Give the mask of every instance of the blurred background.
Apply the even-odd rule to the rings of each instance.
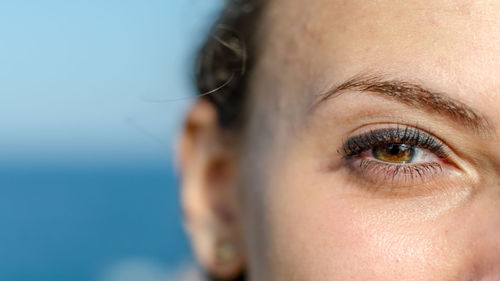
[[[178,200],[178,186],[173,159],[173,148],[184,112],[194,100],[190,72],[195,52],[223,4],[223,0],[72,0],[14,1],[0,0],[0,280],[142,281],[179,280],[183,271],[192,267],[192,257],[181,223],[181,215]]]

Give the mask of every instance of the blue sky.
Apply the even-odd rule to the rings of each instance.
[[[171,165],[173,143],[184,113],[194,97],[189,70],[197,48],[224,0],[148,0],[126,1],[86,0],[56,1],[0,0],[0,183],[2,195],[0,218],[1,233],[0,280],[95,280],[99,281],[164,280],[178,265],[191,267],[187,240],[182,230],[177,179]]]
[[[107,1],[103,0],[73,1],[4,1],[0,2],[0,127],[0,158],[18,161],[57,161],[67,159],[93,159],[105,154],[117,159],[143,157],[147,159],[159,154],[169,154],[172,143],[172,138],[179,126],[181,116],[192,100],[192,89],[190,84],[189,69],[195,48],[203,37],[208,25],[223,1],[219,0],[177,0]]]

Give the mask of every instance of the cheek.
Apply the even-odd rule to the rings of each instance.
[[[380,199],[368,199],[364,197],[345,197],[337,187],[326,183],[321,177],[308,175],[304,168],[299,174],[296,169],[291,173],[286,172],[268,188],[266,210],[266,233],[269,243],[267,251],[274,277],[269,280],[446,280],[456,277],[456,270],[460,263],[460,253],[451,251],[463,248],[456,245],[460,240],[446,236],[448,223],[437,215],[431,216],[431,212],[416,212],[419,204],[409,207],[410,204],[381,203]]]
[[[407,280],[426,280],[424,276],[439,276],[431,269],[436,268],[444,269],[442,265],[437,265],[443,260],[441,250],[444,242],[434,238],[441,236],[434,234],[435,230],[431,232],[425,231],[426,227],[419,225],[400,224],[397,217],[385,214],[376,215],[365,213],[371,208],[355,207],[356,202],[349,202],[338,200],[332,200],[323,208],[325,222],[320,224],[316,231],[311,232],[321,244],[317,246],[321,255],[320,259],[324,261],[321,271],[333,280],[389,280],[397,277]]]

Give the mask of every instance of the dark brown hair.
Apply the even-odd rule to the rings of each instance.
[[[244,120],[244,108],[247,85],[255,60],[256,47],[255,40],[256,27],[262,6],[262,0],[228,0],[222,12],[199,51],[197,58],[195,69],[196,85],[199,97],[211,101],[217,110],[218,122],[221,127],[229,129],[241,126]]]
[[[262,0],[228,0],[220,16],[214,25],[198,53],[195,69],[196,86],[199,98],[207,100],[213,104],[216,109],[219,126],[225,129],[239,129],[244,122],[245,103],[248,83],[250,74],[255,63],[257,49],[255,41],[257,25],[262,7]],[[244,271],[239,276],[231,281],[241,281],[246,280]],[[209,275],[208,279],[214,281],[220,280]]]

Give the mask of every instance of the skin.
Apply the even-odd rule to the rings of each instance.
[[[270,0],[260,23],[260,48],[259,59],[251,78],[247,125],[240,133],[227,132],[217,127],[213,106],[201,101],[192,107],[179,148],[183,181],[183,201],[188,229],[193,240],[194,249],[202,265],[215,275],[229,278],[242,270],[247,271],[249,280],[500,280],[500,105],[500,81],[497,77],[500,69],[500,1],[380,1]],[[419,127],[444,143],[450,154],[441,172],[413,182],[380,180],[373,172],[361,172],[342,158],[342,144],[349,138],[374,129],[397,126]],[[470,107],[484,118],[489,129],[475,130],[439,112],[410,106],[393,99],[363,91],[349,90],[340,96],[317,103],[319,95],[358,75],[367,73],[388,80],[407,81],[443,94]],[[235,255],[222,262],[217,254],[219,240],[228,241],[235,247]]]

